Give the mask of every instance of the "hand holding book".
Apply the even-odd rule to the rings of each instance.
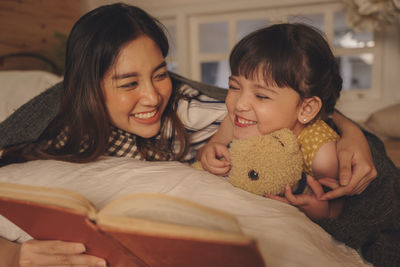
[[[58,240],[80,242],[86,245],[88,254],[107,259],[109,266],[188,266],[195,263],[201,266],[265,266],[254,240],[241,232],[236,219],[229,214],[181,199],[159,194],[136,194],[120,198],[110,203],[99,211],[83,196],[69,190],[0,183],[0,213],[23,229],[35,238],[43,240]]]

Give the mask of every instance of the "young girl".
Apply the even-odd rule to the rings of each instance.
[[[260,135],[264,135],[283,128],[288,128],[297,136],[304,159],[304,172],[316,178],[328,177],[338,179],[338,161],[336,143],[340,136],[324,122],[333,112],[336,101],[340,94],[342,82],[336,62],[328,44],[320,34],[308,26],[299,24],[279,24],[259,30],[248,35],[235,46],[230,56],[230,65],[232,73],[229,79],[229,90],[226,100],[233,138],[242,139]],[[330,209],[327,201],[322,201],[318,199],[322,194],[322,189],[318,190],[313,182],[308,178],[311,187],[318,192],[318,198],[303,195],[298,197],[293,196],[288,187],[286,193],[287,201],[297,206],[313,219],[319,219],[332,216],[337,217],[341,206],[334,205]],[[210,171],[207,157],[202,157],[204,167]]]
[[[321,184],[334,188],[340,187],[337,181],[339,173],[337,146],[338,135],[324,122],[332,113],[341,90],[342,83],[337,64],[328,44],[319,32],[308,26],[301,24],[277,24],[254,32],[245,37],[235,46],[230,56],[230,64],[232,75],[229,79],[229,90],[226,100],[228,115],[222,124],[219,131],[203,149],[201,160],[204,169],[216,174],[225,174],[229,167],[229,154],[226,145],[233,137],[239,139],[268,134],[282,128],[289,128],[297,135],[304,161],[304,172],[320,179],[320,183],[310,176],[307,181],[313,191],[313,195],[304,194],[295,196],[287,186],[285,197],[273,196],[268,197],[295,205],[315,221],[319,221],[331,234],[352,247],[368,252],[363,254],[365,258],[376,264],[399,262],[399,256],[394,251],[400,249],[398,210],[398,193],[390,190],[390,184],[400,184],[398,173],[386,178],[387,183],[381,185],[378,190],[374,183],[375,194],[370,194],[371,190],[356,197],[350,198],[343,204],[344,198],[327,201],[320,198],[324,193]],[[361,204],[360,199],[366,199],[365,195],[376,200],[373,207]],[[387,201],[379,203],[384,197],[377,198],[377,191],[386,196]],[[357,229],[363,216],[366,220],[361,230]],[[394,237],[386,237],[387,233],[393,233]],[[364,213],[358,217],[361,206]],[[345,222],[346,230],[340,222]],[[387,238],[382,242],[381,235]],[[343,206],[347,209],[341,214]],[[365,200],[370,206],[371,200]],[[354,213],[354,207],[359,209]],[[376,218],[386,218],[381,221]]]

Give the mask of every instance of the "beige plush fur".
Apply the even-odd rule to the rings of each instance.
[[[270,194],[279,195],[283,193],[288,184],[294,189],[301,178],[303,160],[302,155],[298,145],[296,136],[288,129],[282,129],[267,135],[254,137],[246,139],[233,140],[229,148],[232,166],[228,179],[231,184],[245,190],[258,195]],[[193,167],[201,168],[201,164],[196,162]]]

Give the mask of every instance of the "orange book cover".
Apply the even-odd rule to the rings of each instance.
[[[68,190],[12,184],[8,183],[0,183],[0,214],[7,218],[33,237],[40,240],[58,240],[80,242],[84,243],[87,249],[86,253],[106,259],[108,266],[114,267],[127,266],[258,266],[265,266],[256,242],[253,238],[243,234],[235,218],[226,213],[185,200],[174,197],[158,194],[135,194],[114,200],[99,211],[83,196]]]

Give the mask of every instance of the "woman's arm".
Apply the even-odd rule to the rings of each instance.
[[[334,111],[333,120],[341,133],[341,137],[337,144],[337,150],[339,162],[339,180],[341,186],[331,191],[324,194],[321,198],[323,200],[332,199],[346,195],[353,195],[362,193],[372,180],[376,177],[377,173],[367,141],[360,128],[342,115]],[[323,178],[319,180],[324,185],[324,180]]]
[[[85,248],[83,244],[70,242],[56,241],[48,241],[30,240],[22,244],[19,244],[12,242],[0,237],[0,266],[18,267],[33,266],[90,266],[105,267],[106,263],[104,260],[94,256],[83,254],[85,252]]]
[[[9,241],[1,237],[0,238],[0,266],[20,267],[19,266],[18,259],[19,257],[20,245],[14,242]]]

